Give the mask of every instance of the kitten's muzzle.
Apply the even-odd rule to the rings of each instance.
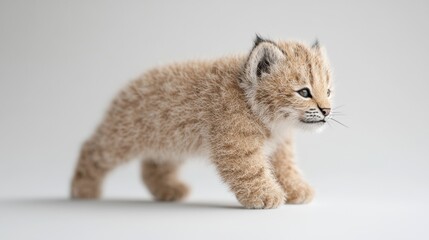
[[[301,122],[309,124],[324,123],[327,121],[323,119],[321,120],[312,121],[304,120],[300,120]]]

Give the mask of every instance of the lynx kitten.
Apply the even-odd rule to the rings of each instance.
[[[73,179],[71,193],[73,198],[91,199],[100,197],[102,182],[107,173],[122,163],[135,158],[142,159],[142,179],[156,200],[173,201],[183,199],[188,193],[188,188],[178,177],[178,169],[187,158],[198,156],[210,159],[224,182],[228,185],[240,203],[247,208],[275,208],[284,203],[306,203],[312,200],[313,191],[303,178],[293,159],[292,132],[293,128],[321,129],[330,115],[330,94],[331,82],[330,70],[323,48],[316,42],[311,48],[299,42],[271,41],[257,36],[253,47],[249,54],[226,57],[211,61],[193,61],[152,69],[125,87],[113,101],[104,119],[93,134],[83,145]]]

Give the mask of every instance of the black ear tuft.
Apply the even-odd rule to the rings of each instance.
[[[267,41],[258,34],[256,34],[256,37],[254,41],[254,47],[258,46],[260,43]]]
[[[312,44],[312,48],[315,49],[319,49],[320,48],[320,44],[318,39],[316,38],[315,42]]]

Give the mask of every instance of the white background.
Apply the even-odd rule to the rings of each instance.
[[[38,1],[0,0],[0,239],[180,239],[185,238],[208,239],[274,239],[428,239],[427,223],[429,192],[429,166],[427,154],[428,80],[429,26],[428,3],[423,1],[298,1],[215,1],[211,2],[195,1]],[[154,202],[139,180],[138,160],[114,171],[105,182],[104,201],[74,202],[68,200],[69,184],[80,145],[92,132],[116,92],[130,80],[151,67],[182,60],[213,58],[233,53],[243,53],[251,48],[255,33],[275,39],[294,39],[310,43],[317,37],[327,48],[335,76],[335,104],[344,115],[337,118],[349,126],[333,125],[320,134],[301,133],[297,135],[297,154],[299,165],[316,191],[315,201],[308,205],[287,205],[275,210],[243,210],[206,160],[190,161],[180,174],[192,188],[192,194],[186,202],[167,204]]]

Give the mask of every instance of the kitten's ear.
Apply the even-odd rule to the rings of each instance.
[[[246,78],[253,83],[257,83],[264,74],[270,74],[275,67],[277,67],[278,63],[286,59],[286,56],[280,48],[272,41],[263,39],[258,34],[254,42],[254,46],[252,50],[249,55],[246,65]]]
[[[319,40],[317,38],[312,45],[311,48],[315,50],[320,50],[321,47],[320,46]]]
[[[320,55],[324,57],[326,57],[326,52],[325,48],[321,45],[318,39],[317,38],[313,44],[312,43],[311,49],[313,50]]]

